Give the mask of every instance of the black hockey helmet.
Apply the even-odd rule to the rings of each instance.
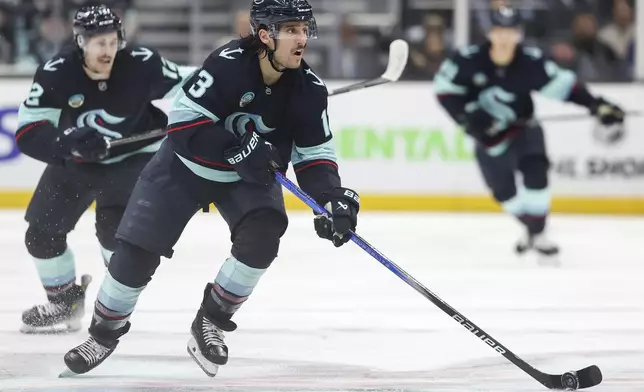
[[[82,6],[75,14],[73,22],[73,27],[74,39],[77,47],[82,51],[82,46],[85,40],[93,36],[116,31],[119,42],[119,50],[126,46],[125,33],[121,20],[108,6],[102,5]]]
[[[522,20],[520,15],[518,11],[510,7],[506,6],[502,6],[497,9],[492,11],[491,20],[493,26],[498,27],[521,28],[522,24]]]
[[[307,0],[253,0],[250,13],[251,35],[257,35],[260,29],[266,29],[269,33],[272,39],[276,39],[279,28],[282,23],[297,21],[308,22],[308,38],[313,39],[317,38],[317,26],[313,11],[311,6]]]

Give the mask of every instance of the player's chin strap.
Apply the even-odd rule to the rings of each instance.
[[[286,69],[287,68],[280,69],[276,66],[274,58],[275,51],[277,50],[278,40],[274,38],[275,45],[275,49],[270,49],[267,45],[265,49],[267,53],[267,56],[272,67],[276,72],[283,73]]]

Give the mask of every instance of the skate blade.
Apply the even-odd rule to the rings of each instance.
[[[68,368],[66,368],[59,374],[58,378],[67,378],[74,377],[78,375],[79,374],[75,373]]]
[[[204,372],[210,377],[216,377],[219,367],[219,365],[214,364],[206,359],[201,353],[198,347],[195,339],[192,336],[187,345],[187,351],[189,354]]]
[[[19,331],[25,334],[48,335],[60,335],[77,332],[82,329],[82,320],[78,319],[74,319],[66,322],[57,324],[52,326],[38,327],[28,325],[23,323]]]
[[[558,255],[549,255],[539,254],[537,259],[537,263],[540,267],[553,268],[560,268],[562,264],[560,259]]]

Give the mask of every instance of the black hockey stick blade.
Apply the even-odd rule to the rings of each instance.
[[[595,364],[577,371],[568,372],[560,375],[553,375],[539,372],[535,368],[534,372],[537,374],[530,374],[539,382],[546,387],[552,390],[559,390],[572,391],[594,387],[602,382],[603,378],[601,371]]]
[[[345,93],[370,87],[398,81],[402,74],[407,64],[409,53],[409,46],[407,42],[401,39],[396,39],[390,45],[388,63],[386,71],[381,76],[377,78],[346,86],[330,91],[328,95],[331,96]]]

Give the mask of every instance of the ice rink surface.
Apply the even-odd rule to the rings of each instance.
[[[84,330],[63,336],[33,336],[19,333],[21,311],[45,300],[34,266],[22,243],[26,226],[21,211],[0,213],[0,237],[3,261],[0,266],[0,391],[292,391],[495,391],[534,392],[547,390],[467,331],[352,243],[338,249],[315,236],[310,213],[290,213],[290,228],[283,239],[280,254],[251,297],[234,318],[240,328],[227,336],[231,361],[210,380],[186,354],[189,327],[202,298],[204,283],[213,279],[230,249],[228,229],[217,214],[198,214],[189,225],[170,260],[165,259],[143,295],[132,318],[132,328],[109,359],[92,372],[75,378],[59,379],[64,352],[85,340],[93,302],[105,272],[94,235],[93,211],[88,212],[68,239],[77,259],[77,274],[90,273],[95,279],[89,289]],[[597,363],[604,373],[604,382],[590,391],[605,392],[644,392],[644,218],[556,216],[551,219],[551,234],[563,247],[561,268],[539,267],[533,257],[518,258],[511,252],[520,229],[514,221],[504,215],[402,214],[363,213],[358,228],[363,237],[446,301],[515,353],[546,373],[561,373]]]

